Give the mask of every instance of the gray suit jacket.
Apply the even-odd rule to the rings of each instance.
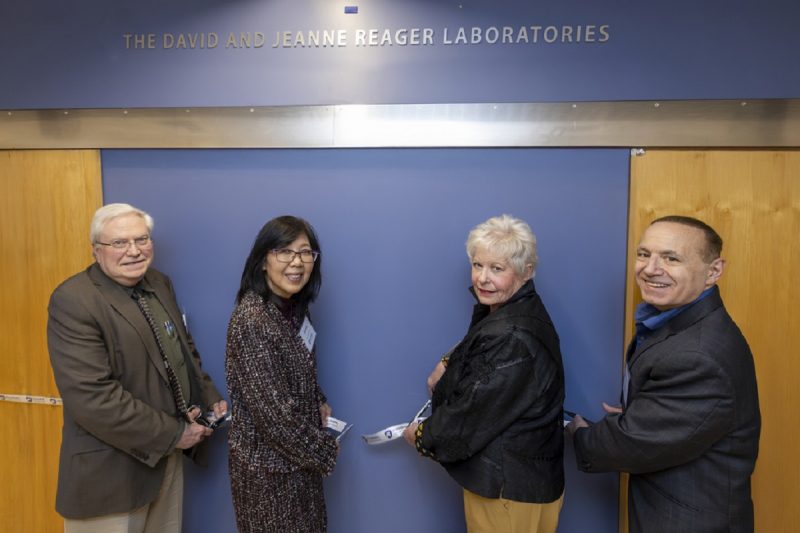
[[[575,435],[575,449],[579,468],[586,472],[622,471],[630,473],[629,507],[631,532],[753,532],[753,520],[750,481],[758,451],[760,416],[753,358],[745,339],[724,308],[716,287],[710,295],[679,314],[649,336],[638,347],[630,346],[628,355],[631,380],[624,414],[608,416],[589,428],[578,430]]]
[[[154,336],[138,307],[123,287],[106,276],[96,263],[67,280],[52,293],[48,310],[48,346],[56,383],[63,399],[64,411],[56,510],[66,518],[86,518],[133,510],[155,500],[163,477],[167,456],[173,452],[184,427],[183,421],[179,420],[174,400]],[[206,406],[222,399],[209,377],[202,369],[198,353],[183,323],[170,280],[151,267],[145,277],[176,326],[183,346],[192,385],[191,402]]]

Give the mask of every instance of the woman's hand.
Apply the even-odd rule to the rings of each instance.
[[[221,400],[218,402],[214,403],[211,407],[214,413],[216,419],[220,418],[226,415],[228,408],[226,400]]]
[[[332,409],[328,403],[322,403],[319,408],[321,420],[322,427],[327,427],[328,417],[332,415]]]
[[[442,376],[445,372],[446,368],[443,362],[440,361],[435,367],[427,379],[427,386],[429,391],[429,395],[433,396],[432,395],[435,388]]]
[[[403,433],[403,437],[408,444],[416,448],[416,443],[415,445],[416,437],[416,430],[419,424],[416,422],[411,422],[406,428]]]

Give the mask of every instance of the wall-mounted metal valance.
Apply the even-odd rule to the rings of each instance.
[[[107,148],[349,148],[376,147],[800,147],[800,99],[768,100],[636,101],[556,103],[387,105],[343,105],[321,106],[114,109],[24,110],[0,111],[0,149]]]

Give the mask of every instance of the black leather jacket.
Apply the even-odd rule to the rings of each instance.
[[[489,315],[489,307],[479,304],[475,306],[469,331],[452,353],[445,373],[437,385],[433,397],[433,413],[423,424],[417,439],[419,447],[426,455],[431,454],[463,488],[487,498],[502,498],[529,503],[549,503],[560,497],[564,488],[563,459],[563,422],[564,376],[558,337],[551,320],[531,280],[525,283],[505,304]]]

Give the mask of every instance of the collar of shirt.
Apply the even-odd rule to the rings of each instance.
[[[302,318],[303,312],[297,304],[296,301],[291,298],[287,299],[281,297],[271,292],[268,300],[275,304],[284,317],[291,323],[298,321],[302,322]]]
[[[156,293],[146,279],[143,278],[135,285],[131,287],[124,287],[124,291],[125,290],[129,296],[133,296],[134,289],[135,290],[143,291],[152,294]]]
[[[650,304],[643,302],[638,305],[635,312],[636,332],[637,342],[640,342],[647,334],[658,329],[667,323],[671,319],[677,315],[708,296],[712,292],[714,287],[712,286],[701,293],[694,301],[679,307],[663,311],[660,311]]]

